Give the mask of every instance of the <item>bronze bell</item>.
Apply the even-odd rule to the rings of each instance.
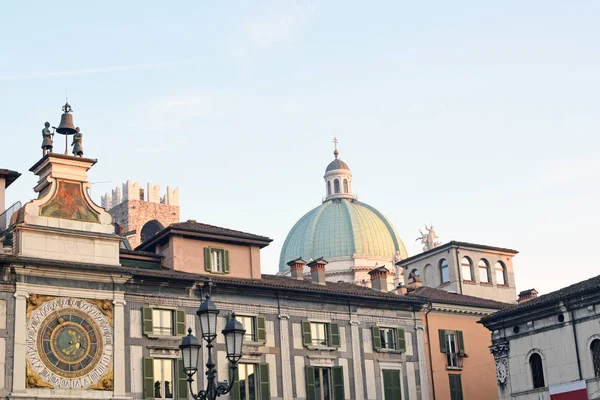
[[[61,116],[61,120],[59,125],[56,129],[56,133],[67,135],[72,135],[76,133],[76,129],[73,122],[73,116],[69,113],[73,111],[71,107],[67,102],[61,109],[65,112]]]

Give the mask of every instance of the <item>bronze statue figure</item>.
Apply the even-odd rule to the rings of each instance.
[[[73,141],[71,145],[73,148],[72,152],[74,156],[78,156],[81,157],[83,156],[82,137],[82,133],[80,133],[80,129],[81,128],[77,127],[76,132],[73,136]]]
[[[53,140],[54,132],[51,132],[49,128],[50,127],[50,123],[49,122],[45,122],[45,127],[42,131],[43,140],[41,148],[42,148],[42,152],[43,156],[47,154],[52,152],[53,146]]]

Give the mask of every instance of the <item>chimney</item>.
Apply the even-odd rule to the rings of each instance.
[[[387,292],[387,275],[389,271],[384,267],[386,266],[382,266],[373,269],[369,273],[371,280],[371,286],[373,290],[381,292]]]
[[[0,215],[6,211],[5,196],[5,190],[21,175],[18,172],[5,169],[0,169]],[[1,230],[6,227],[0,227]]]
[[[323,257],[314,260],[308,263],[311,273],[312,283],[323,285],[325,285],[325,266],[328,262],[323,259]]]
[[[518,298],[517,303],[520,304],[532,300],[536,298],[538,293],[535,289],[530,289],[522,291],[518,294]]]
[[[290,266],[290,270],[292,279],[301,280],[305,279],[304,278],[303,273],[304,266],[306,263],[301,257],[294,260],[288,262],[287,265]]]
[[[396,287],[396,293],[399,295],[406,295],[407,293],[407,287],[401,284]]]

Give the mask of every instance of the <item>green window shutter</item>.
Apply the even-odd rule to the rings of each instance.
[[[447,351],[447,347],[445,330],[439,330],[439,334],[440,350],[442,353],[446,353]]]
[[[381,348],[381,342],[380,329],[376,326],[372,326],[372,334],[373,350],[377,350]]]
[[[403,329],[399,328],[396,329],[397,341],[396,350],[398,350],[404,352],[406,351],[406,346],[405,333]]]
[[[463,400],[461,377],[461,375],[459,374],[449,374],[450,391],[451,399],[452,400]]]
[[[343,367],[340,366],[332,368],[333,396],[333,400],[344,400],[345,395],[344,394],[344,384]]]
[[[257,316],[255,320],[256,324],[256,340],[266,342],[266,322],[265,317],[259,316]]]
[[[186,325],[185,327],[186,321],[185,322],[186,318],[185,310],[176,310],[175,315],[176,313],[176,336],[185,336],[186,334]]]
[[[384,394],[384,400],[401,400],[400,374],[399,370],[382,370],[383,374]]]
[[[463,332],[461,331],[456,331],[456,335],[458,344],[458,352],[461,353],[465,353],[464,342],[463,336]]]
[[[205,247],[204,250],[204,257],[205,271],[211,272],[212,270],[212,265],[211,267],[212,262],[211,253],[211,248],[209,247]]]
[[[152,308],[148,307],[143,307],[142,311],[143,315],[143,334],[148,335],[153,333],[153,315]]]
[[[259,374],[260,396],[260,400],[270,400],[270,393],[269,370],[269,364],[259,364]]]
[[[234,375],[232,387],[230,393],[231,400],[240,400],[241,397],[240,392],[239,373],[239,369],[236,369]]]
[[[392,378],[391,373],[394,371],[388,370],[382,370],[383,376],[384,396],[384,400],[389,400],[394,398],[393,387],[391,381]]]
[[[143,400],[154,400],[154,382],[153,359],[150,357],[143,357]]]
[[[330,341],[330,345],[333,347],[340,347],[340,338],[339,325],[337,324],[331,323],[330,325],[329,323]]]
[[[303,341],[303,345],[306,346],[312,345],[311,322],[307,321],[302,321],[302,329]],[[313,376],[313,380],[314,382],[314,378]]]
[[[228,273],[230,272],[229,255],[229,251],[227,250],[223,250],[223,271],[224,273]]]
[[[184,370],[184,366],[183,359],[177,359],[176,362],[177,363],[176,374],[177,385],[176,392],[177,393],[176,400],[188,400],[188,388],[187,375]]]
[[[315,372],[314,367],[309,366],[305,366],[306,393],[306,399],[309,400],[316,400],[315,385]]]

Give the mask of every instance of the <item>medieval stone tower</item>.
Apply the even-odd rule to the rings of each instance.
[[[115,225],[129,241],[130,245],[134,248],[166,227],[173,223],[180,222],[179,189],[172,189],[167,186],[166,194],[161,198],[160,193],[160,186],[148,183],[145,191],[138,182],[132,183],[129,179],[121,188],[117,186],[111,193],[107,193],[101,197],[101,205],[112,215]]]

